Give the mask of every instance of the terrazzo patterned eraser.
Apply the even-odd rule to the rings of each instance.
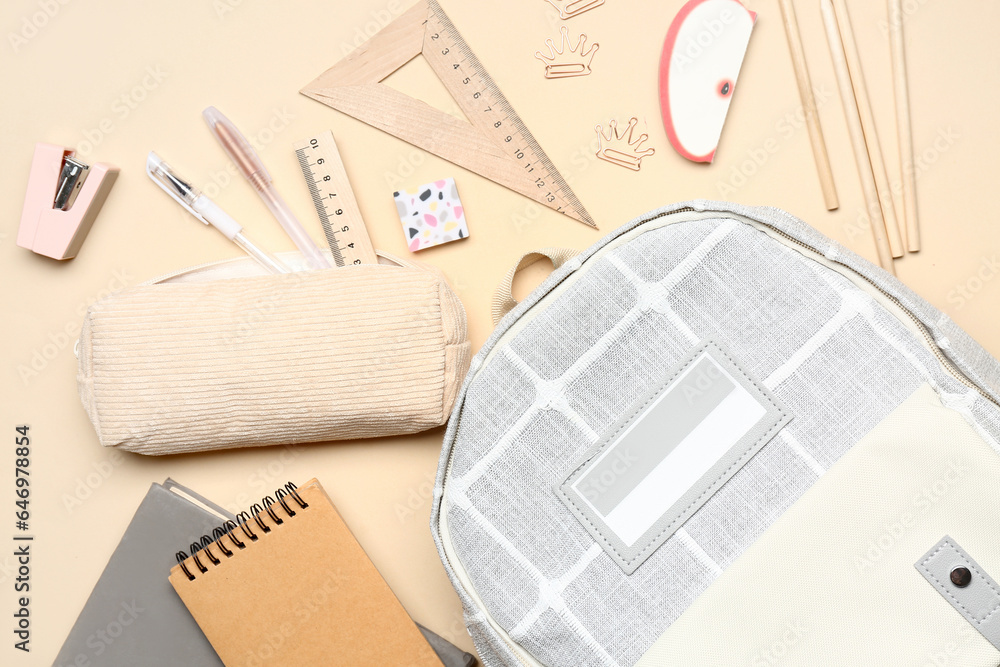
[[[464,238],[469,236],[464,210],[458,195],[454,178],[447,178],[412,189],[394,192],[394,197],[409,250],[414,252]]]

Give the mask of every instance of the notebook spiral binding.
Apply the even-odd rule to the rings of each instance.
[[[286,499],[291,496],[300,509],[305,509],[309,506],[296,491],[297,487],[293,482],[288,482],[271,496],[266,496],[247,511],[240,512],[234,521],[230,519],[221,526],[214,529],[211,535],[203,535],[200,540],[190,544],[191,558],[197,570],[202,574],[209,570],[198,555],[202,552],[210,564],[217,565],[222,562],[222,558],[211,550],[215,546],[223,557],[228,558],[234,555],[234,548],[241,550],[246,548],[247,542],[238,538],[237,530],[241,531],[251,543],[260,538],[251,528],[252,523],[256,524],[261,533],[269,533],[273,529],[262,520],[261,515],[266,513],[276,526],[285,523],[275,510],[274,505],[280,505],[287,517],[294,517],[297,513]],[[176,553],[177,562],[189,580],[195,580],[197,576],[187,567],[188,553],[182,550]],[[226,546],[224,538],[229,538],[232,548]]]

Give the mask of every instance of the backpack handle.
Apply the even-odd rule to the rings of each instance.
[[[494,295],[491,309],[494,326],[518,304],[512,293],[512,287],[514,279],[519,272],[529,266],[543,259],[549,259],[552,263],[553,269],[557,269],[580,253],[575,249],[555,247],[547,247],[523,254],[516,264],[505,275]]]

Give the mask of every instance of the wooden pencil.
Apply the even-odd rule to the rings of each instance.
[[[853,91],[845,53],[833,6],[832,0],[821,0],[821,8],[831,54],[841,96],[850,137],[866,202],[866,207],[875,240],[879,263],[888,272],[895,274],[892,253],[887,238],[886,226],[867,150],[858,107]]]
[[[901,257],[906,252],[895,212],[891,187],[877,134],[874,117],[867,92],[859,54],[846,5],[844,0],[833,0],[836,21],[845,55],[854,97],[858,108],[869,160],[871,165],[891,250],[893,257]]]
[[[804,50],[792,0],[781,0],[780,5],[800,97],[810,138],[812,150],[827,210],[836,210],[839,205],[833,174],[822,130],[806,61]]]
[[[903,215],[905,222],[907,249],[910,253],[920,251],[920,239],[917,208],[912,135],[903,27],[902,0],[888,0],[888,6],[894,87],[900,160],[900,176],[902,185]]]

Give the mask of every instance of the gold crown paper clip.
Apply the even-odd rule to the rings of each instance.
[[[547,0],[559,13],[560,18],[564,20],[571,18],[590,10],[603,5],[605,0]]]
[[[639,149],[640,145],[648,139],[648,135],[644,133],[632,142],[633,131],[638,122],[636,117],[632,117],[624,131],[619,132],[616,120],[612,119],[608,124],[608,133],[605,135],[600,124],[595,127],[598,135],[599,147],[596,154],[598,158],[635,171],[639,171],[642,159],[655,153],[654,148]]]
[[[600,44],[594,42],[589,49],[585,49],[587,37],[582,32],[575,47],[571,47],[569,41],[568,30],[564,25],[561,29],[561,47],[557,49],[552,39],[547,39],[546,43],[549,48],[549,55],[545,55],[540,51],[535,51],[535,57],[545,64],[545,79],[555,79],[590,75],[591,71],[590,64]]]

